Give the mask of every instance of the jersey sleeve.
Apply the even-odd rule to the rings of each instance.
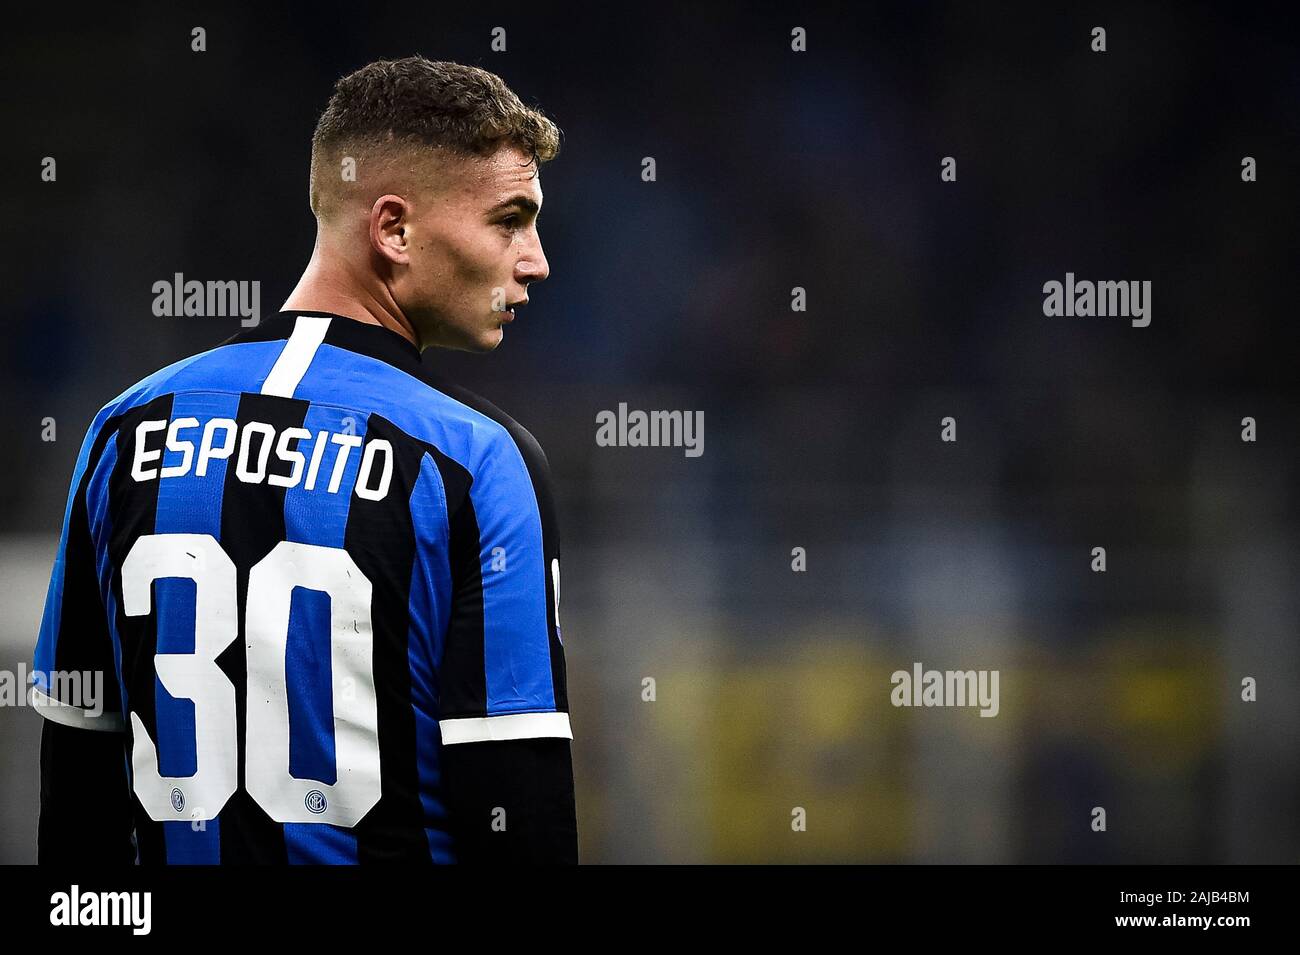
[[[559,553],[549,472],[541,447],[521,428],[501,430],[461,488],[448,487],[451,604],[439,676],[441,690],[440,727],[443,744],[553,737],[572,739],[558,611]]]
[[[100,587],[90,518],[96,504],[91,488],[104,451],[108,430],[102,426],[103,412],[85,436],[73,473],[59,543],[51,575],[34,655],[29,702],[45,718],[73,727],[114,732],[124,729],[113,644]]]

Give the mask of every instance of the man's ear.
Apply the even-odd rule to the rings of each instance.
[[[390,194],[379,197],[372,207],[369,218],[369,232],[372,249],[391,263],[401,265],[409,265],[409,239],[407,225],[410,207],[407,201],[399,196]]]

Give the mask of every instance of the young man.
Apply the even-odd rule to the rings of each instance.
[[[542,199],[537,168],[558,152],[558,130],[486,70],[416,57],[373,63],[339,81],[314,134],[309,198],[319,226],[313,256],[282,312],[213,349],[171,365],[133,386],[98,412],[78,457],[36,652],[31,699],[44,715],[39,861],[168,863],[577,862],[576,831],[564,662],[558,619],[558,545],[546,457],[529,433],[486,401],[429,377],[419,359],[427,346],[489,352],[548,267],[535,226]],[[70,697],[68,673],[103,672],[103,698],[93,709]]]

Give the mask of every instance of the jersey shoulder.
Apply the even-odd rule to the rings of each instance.
[[[549,462],[541,444],[528,429],[487,399],[428,370],[424,377],[426,384],[479,420],[487,422],[492,426],[484,429],[486,440],[474,467],[469,469],[475,481],[482,477],[490,483],[495,481],[514,491],[516,502],[526,497],[535,502],[535,514],[539,520],[548,559],[558,556],[559,542],[558,518]]]
[[[498,449],[508,441],[516,447],[530,471],[536,470],[541,474],[549,476],[549,462],[541,445],[532,433],[511,416],[484,397],[433,372],[428,372],[422,379],[430,388],[462,405],[472,413],[487,419],[497,425],[500,429],[489,429],[488,437],[493,449]]]
[[[184,391],[209,391],[236,394],[247,391],[256,391],[269,373],[283,346],[283,342],[270,341],[226,342],[170,363],[136,382],[102,406],[96,417],[96,424],[144,405],[166,394]]]

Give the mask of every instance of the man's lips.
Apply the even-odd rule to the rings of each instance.
[[[509,305],[502,313],[502,322],[507,323],[512,322],[515,317],[515,307],[527,304],[528,300],[524,299]]]

